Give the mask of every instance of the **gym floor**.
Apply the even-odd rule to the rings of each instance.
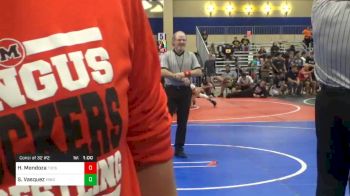
[[[209,102],[203,99],[197,99],[197,108],[191,110],[185,150],[189,157],[185,159],[174,158],[174,166],[179,196],[210,196],[215,195],[226,196],[248,196],[252,195],[267,196],[277,195],[290,196],[301,195],[310,196],[315,194],[316,182],[316,143],[314,121],[314,98],[300,98],[294,97],[279,99],[275,98],[259,99],[217,99],[218,105],[215,109]],[[172,127],[172,137],[174,142],[176,126],[175,123]]]

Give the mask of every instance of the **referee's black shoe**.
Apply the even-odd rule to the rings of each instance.
[[[176,151],[175,152],[175,157],[182,158],[187,158],[187,156],[183,150],[178,150]]]

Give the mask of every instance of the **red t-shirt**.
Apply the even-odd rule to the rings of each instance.
[[[304,81],[310,79],[311,75],[311,73],[306,73],[306,70],[305,72],[304,68],[300,70],[298,74],[298,77],[300,81]]]
[[[171,119],[167,111],[166,98],[160,84],[160,65],[151,31],[140,1],[128,0],[86,0],[82,1],[62,0],[24,0],[2,1],[0,9],[0,165],[0,195],[40,195],[40,191],[49,195],[102,195],[109,194],[113,195],[134,196],[140,195],[135,166],[142,166],[170,160],[173,154],[170,144],[170,127]],[[38,154],[94,154],[98,156],[98,187],[55,187],[15,186],[15,156],[23,153]]]

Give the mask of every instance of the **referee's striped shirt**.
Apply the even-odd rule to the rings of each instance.
[[[312,13],[312,20],[314,44],[315,60],[317,65],[315,74],[318,80],[325,85],[336,87],[344,87],[350,90],[350,0],[314,0],[314,3]]]

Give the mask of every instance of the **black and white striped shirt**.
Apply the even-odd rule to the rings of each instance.
[[[336,87],[344,87],[350,90],[350,0],[314,0],[312,15],[313,34],[314,42],[314,47],[316,66],[315,73],[318,80],[325,85]]]

